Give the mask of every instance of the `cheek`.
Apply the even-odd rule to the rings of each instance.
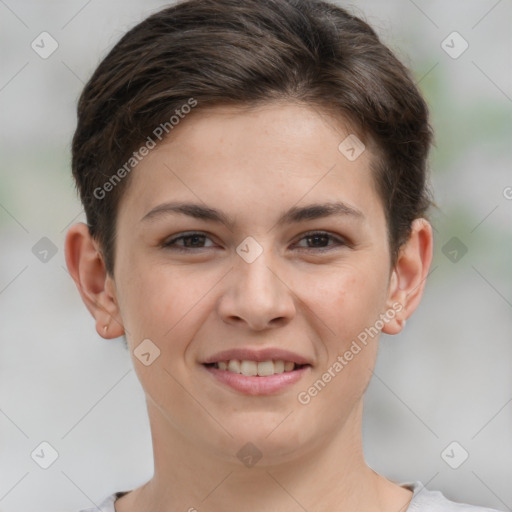
[[[334,348],[341,348],[361,331],[375,323],[385,304],[387,293],[387,276],[382,265],[365,265],[362,257],[359,263],[353,264],[347,264],[332,268],[320,273],[310,274],[300,279],[300,297],[306,297],[307,305],[325,325],[325,331],[333,341]]]
[[[162,359],[176,361],[176,354],[180,353],[182,359],[185,348],[199,326],[198,315],[203,315],[205,308],[209,307],[209,292],[223,275],[219,272],[199,273],[192,266],[150,265],[131,261],[129,271],[130,278],[125,280],[122,292],[123,299],[122,314],[129,332],[127,336],[133,348],[144,339],[148,338],[155,342],[161,351]]]
[[[323,350],[314,377],[302,391],[303,395],[299,399],[301,404],[309,402],[316,411],[313,417],[320,418],[336,418],[336,422],[344,422],[350,412],[363,395],[371,378],[377,355],[379,334],[375,327],[385,301],[385,290],[386,280],[376,272],[373,276],[357,267],[350,268],[346,267],[325,280],[310,297],[308,305],[315,314],[317,331],[322,341]]]
[[[140,262],[135,258],[125,265],[119,265],[119,279],[120,285],[118,285],[121,312],[127,332],[127,339],[135,346],[144,338],[154,339],[160,345],[162,337],[173,325],[174,318],[179,315],[183,306],[183,297],[177,281],[172,279],[172,275],[157,266],[150,266],[146,263]]]

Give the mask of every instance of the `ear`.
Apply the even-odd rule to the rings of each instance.
[[[119,337],[125,332],[122,322],[116,296],[115,283],[113,277],[108,274],[98,244],[91,236],[88,226],[82,222],[70,227],[66,235],[65,248],[66,262],[69,272],[75,283],[86,306],[96,321],[96,329],[99,335],[108,339]]]
[[[410,237],[406,243],[400,248],[397,260],[390,277],[387,303],[388,311],[395,311],[394,318],[385,324],[382,331],[388,334],[396,334],[401,331],[406,320],[414,312],[422,297],[432,259],[433,247],[433,239],[432,228],[429,222],[422,217],[413,221]]]

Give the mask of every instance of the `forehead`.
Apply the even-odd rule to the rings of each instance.
[[[257,108],[218,107],[202,110],[198,109],[175,126],[169,136],[146,156],[134,169],[119,210],[146,212],[160,202],[192,199],[227,209],[231,206],[245,209],[257,206],[259,210],[290,206],[294,203],[342,200],[347,203],[376,214],[382,209],[376,192],[370,166],[372,155],[367,148],[355,159],[345,152],[347,143],[339,144],[348,139],[349,146],[354,141],[349,124],[331,117],[315,109],[297,104],[268,104]],[[361,147],[354,147],[358,153]]]

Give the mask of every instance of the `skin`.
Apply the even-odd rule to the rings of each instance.
[[[153,441],[155,471],[152,480],[115,502],[117,512],[158,510],[163,512],[195,510],[213,512],[233,510],[236,503],[245,511],[397,511],[406,509],[413,493],[375,473],[365,464],[361,441],[363,398],[376,360],[378,334],[305,406],[296,397],[317,380],[351,345],[357,336],[397,303],[403,308],[381,328],[387,334],[397,334],[419,303],[432,257],[432,228],[425,219],[417,219],[394,267],[391,263],[383,204],[375,189],[371,170],[371,145],[354,161],[349,161],[337,147],[350,132],[346,125],[301,104],[275,103],[249,110],[221,107],[192,113],[174,129],[169,139],[156,148],[134,169],[119,208],[113,277],[106,273],[100,249],[83,222],[70,227],[66,241],[66,263],[101,336],[111,339],[126,334],[136,373],[145,391]],[[273,396],[249,396],[218,383],[199,362],[218,351],[242,346],[251,348],[280,347],[305,356],[313,365],[300,381]],[[169,201],[188,201],[222,210],[236,221],[233,227],[170,212],[140,221],[153,207]],[[361,212],[361,216],[338,215],[277,226],[277,218],[290,207],[340,201]],[[161,245],[187,231],[200,231],[208,237],[195,241],[185,253]],[[162,351],[152,365],[144,366],[132,352],[147,337]],[[253,263],[246,263],[235,250],[248,235],[254,238],[264,251]],[[253,467],[246,467],[235,454],[249,441],[263,454]],[[304,234],[312,230],[326,232],[335,238],[310,240]]]

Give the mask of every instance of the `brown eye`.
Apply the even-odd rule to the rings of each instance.
[[[344,246],[348,244],[342,239],[327,232],[312,232],[304,235],[301,240],[306,240],[307,245],[306,247],[302,246],[301,249],[317,249],[321,251],[324,250],[330,250],[340,246]],[[330,240],[335,243],[329,245]]]
[[[205,246],[204,244],[206,240],[210,240],[207,235],[199,232],[194,232],[187,234],[182,234],[167,241],[162,244],[162,247],[173,250],[186,251],[196,249],[203,249],[212,246]]]

